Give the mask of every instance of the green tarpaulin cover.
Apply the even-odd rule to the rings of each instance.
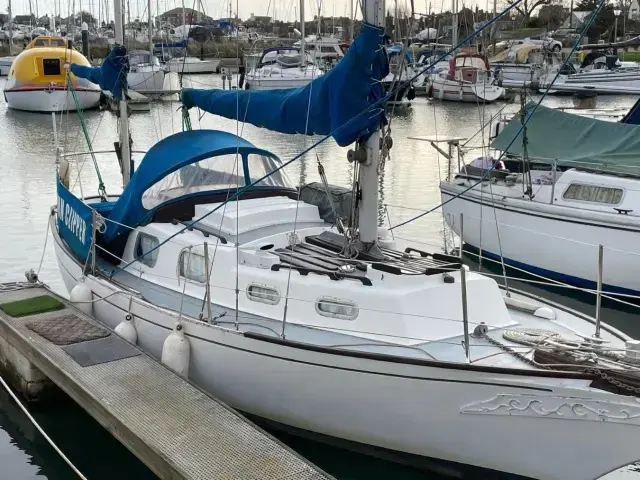
[[[532,113],[537,103],[531,102],[525,106],[527,118],[531,117],[526,125],[527,149],[529,158],[550,161],[556,160],[558,165],[601,169],[627,173],[640,174],[640,125],[632,125],[598,120],[540,106]],[[518,156],[523,154],[522,132],[518,133],[522,125],[521,114],[517,114],[493,141],[493,148]],[[516,141],[510,143],[517,136]]]

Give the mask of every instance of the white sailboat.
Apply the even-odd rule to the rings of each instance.
[[[640,418],[635,357],[639,344],[614,328],[531,295],[504,291],[490,278],[467,271],[456,257],[414,249],[399,250],[377,229],[382,110],[377,102],[385,96],[380,81],[388,67],[380,46],[385,2],[366,0],[363,13],[366,22],[345,58],[313,89],[284,90],[281,97],[270,92],[183,89],[183,104],[234,118],[282,132],[332,134],[339,145],[358,144],[351,156],[358,173],[357,223],[326,223],[316,202],[304,201],[285,175],[278,157],[232,134],[208,129],[175,133],[152,146],[131,178],[128,130],[124,101],[120,143],[125,189],[121,195],[79,199],[66,188],[63,174],[58,183],[59,201],[50,218],[59,268],[72,297],[109,327],[132,321],[140,347],[160,359],[168,336],[184,338],[191,346],[187,361],[189,378],[236,408],[286,428],[423,466],[429,457],[462,468],[461,464],[537,478],[560,479],[594,478],[639,458]],[[576,361],[575,353],[587,353],[594,362],[585,367]],[[350,128],[333,131],[344,120]],[[327,107],[329,99],[341,108]]]
[[[300,47],[274,47],[265,49],[255,68],[248,73],[245,83],[246,89],[259,90],[279,89],[304,86],[308,84],[323,73],[305,49],[305,29],[304,0],[300,0],[301,37]]]
[[[505,168],[493,171],[490,178],[483,179],[492,164],[477,169],[472,165],[465,167],[452,180],[441,183],[445,220],[456,232],[460,232],[460,213],[464,216],[463,240],[470,246],[493,258],[503,257],[506,263],[562,282],[595,289],[597,281],[597,253],[600,244],[604,247],[605,265],[603,276],[604,290],[609,293],[639,294],[640,281],[634,273],[640,266],[640,251],[637,240],[640,229],[640,177],[634,162],[637,157],[635,143],[640,127],[597,119],[596,115],[580,116],[539,106],[527,124],[527,149],[523,158],[521,137],[513,145],[507,146],[520,126],[520,118],[514,118],[493,142],[495,146],[513,154],[504,160]],[[555,142],[552,134],[562,130],[561,142]],[[589,139],[585,138],[584,131],[589,131]]]
[[[151,10],[151,1],[148,0],[148,27],[147,40],[149,43],[149,51],[142,50],[132,51],[129,58],[130,68],[127,78],[128,87],[132,90],[141,93],[162,94],[164,90],[166,71],[157,58],[153,54],[153,50]]]

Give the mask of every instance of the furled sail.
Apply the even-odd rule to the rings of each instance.
[[[375,104],[386,95],[380,82],[389,72],[387,54],[382,46],[384,31],[369,24],[362,24],[360,31],[344,57],[327,73],[317,78],[304,87],[273,90],[254,90],[183,89],[181,95],[183,104],[188,108],[196,106],[210,113],[245,122],[279,132],[293,134],[324,135],[331,134],[339,145],[346,146],[360,139],[367,139],[385,120],[383,106]]]
[[[540,106],[534,110],[536,102],[530,102],[526,107],[526,144],[528,158],[557,163],[564,166],[603,169],[611,171],[640,174],[640,126],[636,125],[599,120]],[[497,149],[518,156],[523,155],[523,144],[520,115],[516,115],[494,140],[492,146]]]
[[[129,67],[125,46],[114,46],[107,57],[99,67],[89,67],[76,64],[70,64],[71,72],[78,77],[84,78],[94,83],[99,85],[102,90],[110,91],[116,99],[122,100],[122,91],[126,89],[126,80]]]

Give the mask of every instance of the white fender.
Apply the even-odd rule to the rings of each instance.
[[[82,311],[88,315],[92,315],[93,311],[93,295],[89,287],[84,283],[84,279],[82,277],[77,284],[73,288],[70,293],[69,299],[78,309]]]
[[[178,374],[184,377],[188,377],[190,357],[190,345],[189,340],[185,337],[182,324],[177,323],[172,333],[168,336],[163,345],[161,357],[161,362]]]
[[[129,313],[127,313],[124,318],[124,320],[117,325],[115,329],[115,333],[129,342],[133,344],[137,344],[137,331],[133,322],[133,316]]]

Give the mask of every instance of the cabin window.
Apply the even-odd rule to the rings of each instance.
[[[331,53],[335,52],[335,49],[333,47],[329,46],[321,46],[321,51],[325,53]]]
[[[320,297],[316,303],[316,312],[325,317],[337,318],[345,320],[353,320],[357,318],[359,311],[358,307],[353,301],[330,297]]]
[[[179,263],[179,275],[189,280],[201,283],[206,283],[206,273],[205,260],[204,256],[188,251],[184,251],[180,254]]]
[[[61,75],[60,64],[60,60],[56,58],[54,59],[45,58],[43,61],[43,71],[44,75],[57,76]]]
[[[169,174],[145,191],[142,197],[142,204],[144,208],[149,210],[168,201],[185,196],[205,192],[241,188],[245,185],[243,169],[242,157],[233,153],[209,158],[184,166]]]
[[[51,39],[51,46],[54,47],[65,47],[67,46],[64,40],[62,39]]]
[[[136,258],[142,263],[152,268],[155,266],[159,250],[156,248],[159,244],[159,240],[154,236],[143,233],[139,233],[137,239],[135,254]]]
[[[44,39],[36,39],[34,43],[34,47],[45,47],[49,46],[48,41]]]
[[[590,185],[586,184],[572,183],[564,193],[563,198],[566,200],[575,200],[606,204],[615,205],[619,204],[621,202],[623,195],[623,189]]]
[[[278,161],[271,157],[257,154],[249,154],[247,158],[249,174],[251,183],[253,183],[261,178],[277,169],[281,165]],[[255,186],[264,187],[294,188],[292,183],[283,170],[279,170],[260,182]]]
[[[247,297],[252,301],[264,303],[272,305],[278,304],[280,299],[280,295],[279,291],[275,287],[271,287],[267,285],[262,284],[252,283],[247,288]]]

